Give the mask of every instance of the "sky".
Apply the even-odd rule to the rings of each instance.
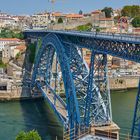
[[[59,11],[65,13],[78,13],[80,9],[81,10],[85,13],[87,13],[97,9],[102,9],[106,6],[107,6],[115,8],[120,8],[124,6],[125,5],[140,5],[140,0],[55,0],[57,1],[53,4],[47,0],[0,0],[0,9],[2,12],[6,12],[10,14],[18,15],[22,15],[26,14],[31,15],[31,14],[40,12],[44,11],[48,11],[50,12],[55,11]]]

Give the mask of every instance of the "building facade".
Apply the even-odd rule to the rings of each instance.
[[[21,40],[16,38],[0,38],[0,51],[2,51],[6,45],[11,44],[17,44],[21,43]]]

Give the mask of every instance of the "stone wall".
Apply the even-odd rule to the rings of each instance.
[[[0,91],[0,100],[10,100],[17,99],[30,98],[31,97],[30,90],[30,89],[26,87],[27,88],[17,87],[19,88],[14,88],[10,90],[4,91]]]
[[[72,20],[67,23],[56,24],[49,27],[50,29],[57,30],[71,29],[73,29],[77,27],[78,26],[83,25],[89,23],[93,24],[91,23],[93,23],[93,18],[92,17],[88,17],[88,18],[79,19],[75,20]]]
[[[126,89],[133,88],[137,88],[138,87],[139,77],[123,77],[119,78],[110,78],[109,81],[110,89],[113,90]]]

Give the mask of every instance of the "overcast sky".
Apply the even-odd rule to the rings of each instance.
[[[18,14],[16,15],[23,14],[30,14],[28,15],[35,13],[43,11],[58,11],[66,13],[72,12],[73,13],[78,13],[80,9],[84,12],[87,12],[85,13],[92,11],[96,9],[101,9],[105,7],[105,6],[109,6],[115,8],[120,8],[124,6],[125,5],[140,5],[140,0],[56,0],[56,3],[54,4],[50,3],[49,0],[0,0],[0,10],[3,12],[7,12],[11,14]]]

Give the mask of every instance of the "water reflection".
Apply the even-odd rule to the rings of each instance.
[[[32,130],[34,129],[38,131],[41,136],[43,140],[56,140],[56,135],[58,140],[62,140],[62,127],[61,125],[55,116],[53,112],[48,105],[45,100],[39,100],[31,101],[33,100],[30,100],[26,101],[21,101],[0,103],[0,140],[8,140],[10,136],[10,140],[14,140],[17,134],[22,130],[27,131]]]

